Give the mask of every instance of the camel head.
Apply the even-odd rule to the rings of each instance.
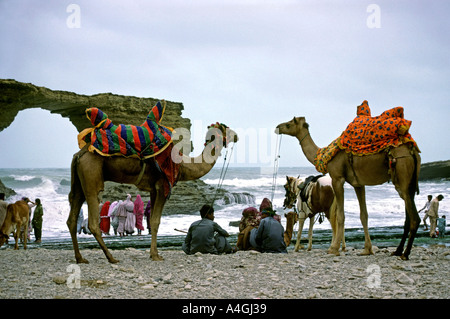
[[[284,186],[286,192],[285,197],[284,203],[283,204],[283,208],[286,209],[286,208],[291,209],[294,205],[296,203],[299,192],[300,191],[299,186],[303,180],[293,177],[286,176],[287,181],[285,185]]]
[[[228,147],[229,143],[234,142],[235,144],[238,140],[237,133],[229,128],[229,127],[222,123],[217,122],[208,126],[208,131],[206,137],[205,146],[210,143],[214,143],[214,146],[220,148],[224,147]]]
[[[9,238],[9,236],[0,231],[0,248]]]
[[[291,121],[279,124],[276,128],[275,131],[276,134],[284,134],[292,136],[298,136],[303,134],[304,135],[308,133],[309,132],[308,130],[309,124],[306,122],[305,117],[294,117]]]
[[[287,221],[292,220],[292,225],[295,225],[297,223],[298,219],[298,214],[292,211],[290,212],[288,212],[285,216],[287,220]]]

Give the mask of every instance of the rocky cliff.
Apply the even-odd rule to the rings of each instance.
[[[69,119],[79,132],[90,126],[90,122],[86,119],[85,110],[88,107],[97,107],[104,111],[114,123],[120,123],[137,125],[141,125],[146,118],[148,113],[158,100],[153,98],[141,98],[130,96],[125,96],[108,93],[95,94],[90,96],[77,94],[71,92],[51,90],[47,88],[38,86],[28,83],[24,83],[8,79],[0,79],[0,132],[11,124],[18,112],[30,108],[41,108],[60,115]],[[190,120],[181,116],[181,114],[184,108],[182,103],[166,101],[167,105],[164,116],[163,124],[172,128],[182,127],[190,129],[191,124]]]
[[[423,181],[427,180],[438,179],[446,179],[450,180],[450,160],[446,160],[448,161],[440,161],[425,163],[421,165],[421,168],[419,176],[419,180]]]

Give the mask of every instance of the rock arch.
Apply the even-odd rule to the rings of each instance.
[[[145,119],[150,109],[158,99],[118,95],[110,93],[102,93],[89,96],[77,94],[72,92],[52,90],[44,87],[36,86],[30,83],[24,83],[9,79],[0,79],[0,132],[9,126],[14,120],[19,111],[31,108],[41,108],[60,115],[69,119],[79,132],[91,125],[85,115],[85,108],[94,106],[99,108],[106,112],[111,120],[116,123],[123,123],[136,125],[140,125]],[[173,128],[182,127],[190,129],[191,124],[190,120],[181,116],[181,114],[184,108],[182,103],[167,101],[167,105],[164,117],[164,124]]]
[[[36,86],[30,83],[24,83],[11,79],[0,79],[0,133],[10,125],[20,111],[32,108],[40,108],[62,116],[69,119],[79,132],[90,126],[90,122],[86,119],[85,110],[88,107],[97,107],[106,112],[111,120],[116,123],[123,123],[137,125],[141,125],[145,119],[151,107],[156,103],[157,99],[118,95],[110,93],[102,93],[89,96],[77,94],[72,92],[52,90],[44,87]],[[181,114],[184,108],[182,103],[166,101],[167,105],[164,115],[164,125],[175,128],[185,127],[190,130],[191,122],[188,118],[183,118]],[[6,197],[14,195],[14,191],[6,187],[0,180],[0,191],[5,193]]]

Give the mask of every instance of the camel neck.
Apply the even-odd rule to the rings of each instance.
[[[218,157],[220,156],[220,149],[212,148],[205,148],[201,155],[194,158],[186,157],[185,156],[181,164],[181,173],[180,180],[186,181],[187,180],[193,180],[198,179],[202,177],[208,173],[214,166]]]
[[[304,132],[296,136],[299,142],[303,152],[305,156],[308,160],[310,163],[314,164],[314,160],[316,156],[317,152],[319,148],[314,142],[308,130],[306,133]]]

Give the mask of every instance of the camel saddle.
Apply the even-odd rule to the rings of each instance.
[[[166,127],[159,124],[162,119],[166,105],[164,99],[162,104],[159,100],[149,113],[145,121],[141,126],[127,125],[122,124],[116,125],[109,119],[106,113],[95,107],[86,109],[86,115],[94,127],[83,130],[78,136],[78,142],[81,150],[87,144],[90,152],[95,152],[103,156],[121,156],[138,158],[144,161],[154,157],[157,168],[165,177],[164,193],[166,197],[170,196],[171,190],[175,186],[179,172],[179,164],[175,163],[171,160],[171,154],[173,145],[172,140],[172,128]],[[145,164],[139,177],[140,178],[145,169]]]
[[[304,182],[301,183],[298,187],[300,191],[299,193],[302,202],[308,203],[308,196],[307,192],[308,186],[310,183],[316,183],[319,178],[325,176],[323,175],[315,175],[317,176],[312,175],[312,176],[307,177]]]
[[[78,141],[80,149],[88,143],[90,152],[96,152],[103,156],[113,156],[118,155],[128,157],[136,157],[142,159],[146,159],[157,155],[163,152],[172,142],[172,129],[158,124],[162,119],[165,108],[165,101],[163,101],[164,106],[158,101],[149,113],[145,121],[141,126],[127,125],[122,124],[116,125],[108,118],[107,114],[99,109],[94,107],[86,109],[86,115],[94,127],[83,130],[78,136]]]
[[[328,162],[332,160],[339,151],[343,150],[354,155],[361,156],[375,154],[391,148],[392,147],[397,147],[403,144],[409,144],[420,152],[416,143],[412,137],[408,132],[412,122],[403,118],[403,107],[397,107],[390,109],[375,117],[371,117],[371,112],[367,101],[365,100],[361,105],[357,107],[357,115],[353,122],[349,124],[343,133],[328,146],[324,148],[320,148],[317,153],[314,162],[315,166],[318,171],[324,174],[328,172],[327,168]]]

